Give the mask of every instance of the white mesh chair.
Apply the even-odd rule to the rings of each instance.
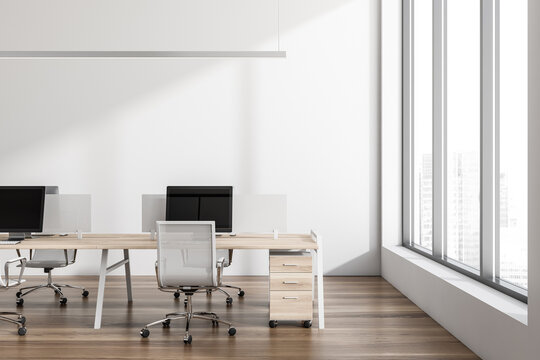
[[[48,283],[35,286],[22,288],[20,290],[16,295],[17,297],[16,301],[18,306],[23,306],[24,300],[22,297],[36,290],[43,288],[51,288],[54,292],[60,296],[59,302],[63,305],[67,303],[67,299],[61,291],[62,288],[70,288],[82,290],[82,296],[87,297],[90,293],[83,287],[65,284],[54,283],[52,279],[52,270],[56,268],[66,267],[76,262],[77,250],[46,250],[40,249],[35,251],[30,250],[30,259],[26,263],[26,268],[43,268],[44,272],[48,274]]]
[[[184,221],[157,221],[156,225],[158,246],[157,251],[156,273],[159,290],[167,292],[180,292],[185,294],[187,299],[187,308],[185,312],[166,314],[165,318],[148,324],[140,331],[140,335],[145,338],[150,334],[148,328],[157,324],[161,324],[165,327],[170,327],[171,320],[186,319],[186,329],[184,339],[184,344],[191,344],[192,338],[189,332],[190,320],[195,319],[201,319],[211,321],[213,326],[224,324],[228,326],[228,335],[233,336],[237,330],[228,322],[221,320],[217,314],[208,312],[192,312],[192,297],[195,292],[217,289],[218,283],[218,274],[222,269],[222,262],[216,262],[215,226],[213,221],[202,221],[198,222]]]
[[[210,295],[214,291],[219,291],[226,295],[226,304],[230,306],[233,302],[233,299],[228,292],[223,289],[226,288],[234,289],[238,290],[238,296],[242,297],[245,295],[245,291],[239,287],[234,286],[225,284],[222,283],[223,272],[221,270],[218,274],[218,286],[214,289],[207,289],[205,294]],[[218,261],[221,263],[223,268],[229,267],[232,263],[233,249],[217,249],[216,253]],[[174,297],[179,298],[180,294],[179,290],[174,293]],[[186,297],[184,300],[184,306],[187,306],[188,299]]]
[[[23,257],[18,257],[18,258],[10,260],[5,263],[4,270],[4,274],[5,282],[1,275],[0,277],[0,290],[5,290],[19,285],[25,281],[22,278],[25,269],[26,259]],[[15,312],[0,312],[0,321],[8,322],[14,324],[18,326],[18,334],[22,336],[26,334],[27,331],[25,325],[26,319],[21,313]],[[20,270],[18,280],[10,280],[9,273],[9,265],[16,262],[20,262]]]

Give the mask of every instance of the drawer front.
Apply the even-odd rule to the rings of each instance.
[[[270,291],[270,320],[312,320],[313,316],[312,293],[309,291]]]
[[[312,260],[311,256],[270,256],[270,272],[289,272],[291,273],[306,272],[312,273]]]
[[[312,290],[312,273],[270,273],[270,291],[281,290],[288,291],[293,290],[308,291]]]

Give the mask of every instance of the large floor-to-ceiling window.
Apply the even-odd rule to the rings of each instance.
[[[404,245],[523,301],[527,299],[527,15],[527,0],[403,0],[404,152]]]

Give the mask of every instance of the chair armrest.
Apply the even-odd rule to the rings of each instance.
[[[22,278],[26,265],[26,258],[22,257],[17,258],[6,261],[4,268],[4,271],[6,279],[5,287],[7,288],[16,286],[22,283],[23,282]],[[21,264],[21,268],[19,274],[18,280],[14,282],[14,283],[10,285],[9,269],[9,265],[16,262],[20,262]]]

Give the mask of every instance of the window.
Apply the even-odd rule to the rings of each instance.
[[[446,164],[446,257],[476,269],[480,267],[480,135],[481,121],[480,102],[481,98],[480,75],[480,0],[448,0],[446,7],[447,26],[446,37],[447,58],[446,139],[447,143]]]
[[[414,18],[418,20],[414,22],[414,76],[414,116],[416,125],[414,129],[414,138],[418,141],[414,141],[414,184],[416,197],[414,199],[415,218],[414,229],[414,243],[428,250],[432,249],[432,115],[432,32],[432,0],[418,0],[414,9]]]
[[[522,301],[527,301],[527,69],[527,0],[403,0],[403,114],[404,210],[403,233],[404,245],[414,250]]]

